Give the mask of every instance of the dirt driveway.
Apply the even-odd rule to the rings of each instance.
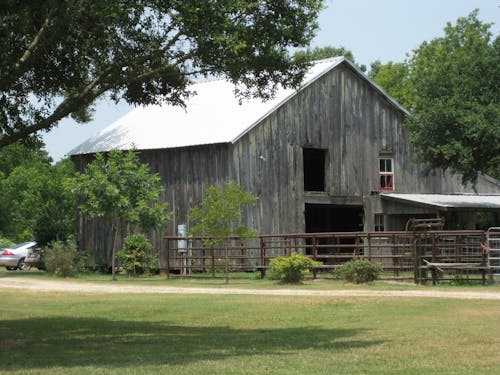
[[[320,296],[343,297],[419,297],[465,299],[477,299],[500,300],[500,291],[462,291],[414,290],[368,290],[364,289],[328,290],[282,289],[265,290],[255,289],[244,289],[227,287],[213,288],[158,286],[148,286],[124,285],[118,282],[113,285],[109,284],[63,280],[35,280],[27,278],[11,278],[5,277],[0,279],[0,289],[21,289],[42,292],[63,292],[86,293],[146,293],[169,294],[228,294],[251,295],[288,296]]]

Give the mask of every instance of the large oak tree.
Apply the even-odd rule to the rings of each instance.
[[[381,87],[393,98],[404,107],[409,110],[411,109],[413,100],[413,91],[409,79],[409,70],[407,62],[394,62],[390,61],[384,64],[383,64],[378,60],[370,64],[370,71],[368,75],[371,79]]]
[[[462,175],[464,181],[475,182],[478,173],[488,173],[500,178],[500,37],[493,37],[490,24],[481,23],[477,17],[478,12],[474,11],[466,17],[458,19],[455,25],[447,24],[444,36],[423,44],[414,51],[409,63],[411,85],[415,93],[411,115],[407,124],[410,128],[412,141],[417,147],[420,160],[427,162],[432,167],[443,167]]]
[[[489,174],[500,179],[500,37],[491,35],[491,24],[480,22],[477,9],[466,17],[459,18],[455,24],[448,23],[444,30],[444,36],[423,43],[411,53],[408,60],[402,63],[388,63],[383,65],[378,62],[373,63],[370,76],[390,94],[407,107],[410,113],[405,125],[410,129],[411,140],[416,148],[418,161],[425,163],[430,169],[443,168],[462,175],[464,182],[475,182],[479,173]]]
[[[35,134],[41,130],[49,130],[67,115],[83,122],[90,120],[92,102],[105,94],[117,101],[121,99],[135,105],[164,102],[180,106],[189,94],[188,83],[197,77],[223,75],[238,85],[237,95],[269,98],[278,83],[288,86],[298,86],[308,63],[295,61],[288,53],[288,49],[307,46],[317,29],[317,17],[322,5],[322,0],[101,0],[4,0],[0,6],[0,48],[2,55],[0,62],[0,147],[22,140],[36,139]]]

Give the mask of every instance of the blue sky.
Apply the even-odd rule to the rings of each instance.
[[[423,42],[443,35],[443,29],[447,22],[455,23],[457,18],[466,16],[475,9],[479,8],[479,17],[483,22],[494,23],[492,30],[495,35],[499,35],[500,25],[500,0],[326,0],[327,8],[322,11],[319,20],[320,29],[311,47],[330,45],[350,49],[358,63],[368,65],[378,59],[384,63],[390,61],[403,61],[409,53]],[[59,127],[44,135],[47,151],[56,161],[65,156],[69,151],[100,130],[133,109],[125,104],[116,104],[108,102],[101,102],[97,104],[93,122],[86,124],[77,124],[69,119],[61,121]]]

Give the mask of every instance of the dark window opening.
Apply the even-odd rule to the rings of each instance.
[[[393,177],[393,175],[380,174],[380,189],[383,190],[394,190]]]
[[[385,231],[385,219],[383,214],[375,214],[374,220],[375,218],[375,223],[374,227],[375,231],[380,232]]]
[[[304,172],[304,191],[325,191],[325,158],[326,152],[322,149],[313,149],[303,148]]]

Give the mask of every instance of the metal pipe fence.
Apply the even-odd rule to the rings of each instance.
[[[323,277],[334,276],[334,270],[353,258],[358,258],[380,263],[383,269],[383,278],[394,279],[412,279],[416,282],[424,283],[432,279],[433,282],[460,277],[474,278],[481,277],[484,282],[486,260],[482,245],[485,241],[485,231],[427,231],[425,232],[343,232],[276,234],[264,235],[244,240],[232,237],[222,245],[214,246],[205,245],[206,237],[185,237],[171,236],[165,237],[166,248],[162,267],[168,276],[175,275],[182,275],[186,276],[206,273],[214,276],[218,272],[223,272],[227,267],[232,272],[264,271],[269,268],[270,260],[279,256],[288,256],[292,253],[300,253],[322,263],[322,266],[314,270],[313,275]]]

